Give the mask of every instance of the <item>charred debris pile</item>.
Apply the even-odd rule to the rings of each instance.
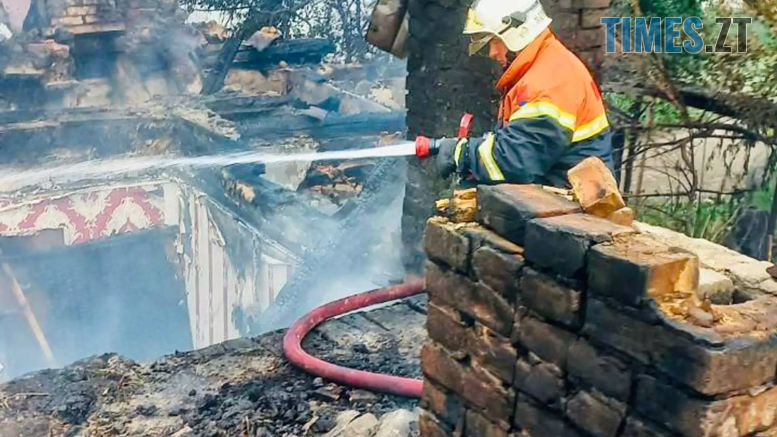
[[[192,352],[172,354],[149,364],[141,364],[110,354],[83,360],[62,369],[43,371],[0,386],[0,437],[77,436],[124,437],[167,436],[184,437],[239,436],[243,437],[312,436],[341,437],[391,436],[408,437],[418,435],[416,401],[335,385],[305,374],[289,365],[282,357],[280,334],[274,333],[252,339],[239,339]],[[426,338],[425,321],[426,301],[420,297],[407,302],[365,313],[350,315],[320,327],[309,336],[303,347],[320,357],[353,368],[420,378],[419,353]]]
[[[7,38],[0,36],[0,161],[6,169],[133,155],[194,155],[261,149],[279,154],[370,147],[390,142],[404,130],[404,63],[338,64],[326,62],[336,48],[327,39],[286,39],[273,28],[264,28],[242,43],[219,92],[205,95],[202,85],[213,70],[230,33],[214,22],[191,24],[175,0],[33,0],[22,30]],[[346,215],[353,200],[360,196],[368,177],[375,172],[376,160],[342,162],[298,163],[273,166],[239,166],[183,176],[245,220],[257,225],[267,225],[267,215],[280,216],[279,211],[287,207],[308,211],[307,217]],[[54,191],[68,187],[27,187],[0,187],[0,197],[21,199],[30,191]],[[291,252],[304,253],[311,242],[288,241]],[[0,14],[0,22],[7,24],[7,17]],[[93,183],[80,181],[74,188]]]
[[[22,30],[9,37],[0,36],[0,153],[5,163],[42,161],[50,150],[89,150],[88,158],[134,153],[158,154],[170,151],[170,141],[158,129],[159,125],[194,124],[209,136],[223,137],[224,143],[211,148],[187,140],[180,153],[189,154],[270,146],[292,137],[305,136],[307,150],[374,146],[379,133],[397,133],[404,129],[404,64],[375,65],[333,64],[325,62],[336,48],[327,39],[286,39],[273,28],[262,29],[242,43],[219,92],[204,96],[203,83],[212,74],[229,33],[215,22],[190,24],[175,0],[33,0]],[[327,165],[312,170],[316,181],[336,182],[321,175],[336,173]],[[338,197],[353,180],[344,177],[336,180]],[[0,20],[8,30],[7,16],[0,14]],[[355,174],[352,165],[339,173]],[[172,137],[182,135],[178,126]],[[328,195],[332,190],[316,188]]]
[[[176,350],[203,349],[225,341],[261,335],[264,316],[284,294],[302,300],[294,311],[332,297],[319,287],[311,297],[311,279],[353,274],[351,266],[366,258],[381,259],[394,251],[395,231],[378,222],[390,207],[401,206],[403,160],[361,160],[344,162],[297,162],[269,166],[243,165],[201,170],[147,171],[61,181],[0,180],[0,354],[0,382],[36,370],[62,366],[88,356],[112,351],[142,362]],[[229,33],[215,23],[190,24],[176,2],[158,0],[33,0],[22,30],[11,33],[6,15],[0,14],[0,168],[2,174],[50,166],[142,156],[190,156],[252,150],[286,154],[368,147],[390,143],[405,129],[403,63],[361,65],[328,63],[334,48],[326,39],[287,39],[268,27],[243,42],[218,93],[202,93],[204,80],[212,73]],[[363,275],[393,275],[384,264],[376,267],[364,262]],[[364,292],[328,284],[341,293]],[[397,278],[379,277],[381,284]]]

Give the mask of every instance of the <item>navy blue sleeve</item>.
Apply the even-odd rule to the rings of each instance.
[[[550,170],[572,141],[572,130],[562,125],[555,118],[547,116],[524,118],[512,121],[502,128],[479,139],[471,139],[466,146],[459,167],[461,173],[467,174],[478,183],[518,183],[523,184],[534,183]]]

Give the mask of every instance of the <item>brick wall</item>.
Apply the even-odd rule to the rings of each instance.
[[[425,379],[420,426],[422,437],[466,436],[599,437],[731,437],[776,435],[777,389],[773,385],[777,363],[777,299],[770,294],[736,305],[710,305],[696,300],[700,265],[711,265],[693,253],[661,242],[650,232],[641,233],[580,212],[577,205],[535,186],[504,186],[478,188],[478,223],[454,224],[436,216],[428,221],[423,242],[428,256],[426,279],[429,295],[428,330],[432,340],[421,352]]]
[[[601,23],[601,18],[607,16],[609,12],[610,0],[543,0],[542,2],[548,13],[553,19],[552,29],[568,47],[575,51],[589,66],[597,74],[603,60],[605,40],[605,27]]]
[[[460,119],[466,111],[475,115],[476,135],[494,128],[499,97],[495,84],[501,74],[501,68],[484,56],[469,57],[467,50],[469,38],[461,34],[470,0],[409,0],[410,25],[408,42],[407,113],[408,138],[413,139],[419,134],[433,137],[455,136]],[[596,71],[600,64],[605,32],[598,20],[607,13],[610,0],[543,0],[543,4],[554,21],[553,30]],[[411,271],[419,271],[423,264],[423,254],[419,244],[426,220],[433,213],[433,201],[445,186],[434,182],[434,176],[428,165],[410,158],[402,225],[406,268]]]
[[[27,30],[34,28],[40,29],[45,37],[52,35],[57,28],[62,28],[75,35],[96,34],[110,32],[122,32],[129,27],[149,25],[161,18],[173,16],[179,8],[176,0],[57,0],[53,2],[46,2],[42,0],[33,0],[31,14],[27,19]]]

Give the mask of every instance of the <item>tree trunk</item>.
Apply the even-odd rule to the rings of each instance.
[[[636,158],[638,135],[636,129],[630,129],[625,139],[627,152],[624,178],[622,189],[625,198],[631,192],[631,188],[633,179],[634,162]],[[634,124],[638,124],[642,109],[642,98],[640,97],[633,102],[631,109],[631,115]]]
[[[624,129],[619,129],[614,133],[612,141],[613,147],[614,175],[619,186],[620,186],[622,173],[624,149],[625,149],[625,141],[626,135]]]
[[[772,248],[772,243],[775,233],[777,229],[777,184],[775,187],[775,191],[773,196],[768,225],[767,229],[767,233],[764,237],[768,244],[768,259],[771,261],[773,257],[772,256],[773,249]]]

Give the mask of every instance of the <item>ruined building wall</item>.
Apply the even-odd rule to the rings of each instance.
[[[31,106],[30,100],[23,97],[35,90],[40,93],[32,106],[46,105],[51,108],[101,106],[113,104],[140,104],[160,95],[197,94],[201,88],[200,70],[193,59],[202,39],[193,29],[185,24],[187,13],[180,9],[177,0],[32,0],[24,25],[24,33],[0,48],[0,75],[11,84],[5,89],[28,88],[21,96],[11,95],[9,99],[20,107]]]
[[[478,188],[478,223],[452,224],[441,218],[430,219],[425,235],[425,246],[429,259],[426,278],[430,300],[427,326],[432,341],[422,350],[422,367],[425,379],[420,425],[422,437],[458,436],[487,437],[529,435],[533,437],[585,436],[604,437],[716,437],[773,436],[777,431],[777,388],[773,386],[777,364],[777,300],[767,285],[723,306],[700,301],[700,287],[712,285],[699,268],[715,268],[724,249],[711,250],[710,245],[691,242],[687,250],[661,242],[662,232],[620,226],[579,212],[577,205],[535,186],[503,186]],[[749,287],[747,270],[762,263],[735,259],[721,271],[740,287]]]
[[[495,121],[499,98],[495,85],[502,69],[484,56],[469,57],[467,49],[469,38],[461,34],[471,0],[452,1],[448,0],[409,0],[410,32],[408,41],[407,114],[408,138],[413,139],[419,135],[434,137],[455,136],[461,116],[468,111],[475,116],[475,135],[491,130]],[[607,14],[610,0],[544,0],[543,4],[554,21],[552,28],[570,48],[574,49],[595,71],[600,63],[605,34],[599,19]],[[433,213],[433,201],[445,186],[435,182],[430,163],[422,163],[410,158],[403,219],[403,238],[405,246],[405,263],[410,271],[420,271],[423,261],[423,254],[419,245],[425,221]]]
[[[137,25],[146,26],[153,23],[156,19],[173,16],[178,10],[177,0],[62,0],[50,1],[32,0],[30,10],[25,21],[25,31],[38,30],[42,36],[54,36],[54,32],[59,28],[75,35],[92,34],[110,32],[120,32]]]
[[[465,21],[467,9],[472,2],[468,0],[454,2],[443,0],[409,0],[410,27],[407,44],[408,62],[407,90],[408,94],[406,98],[408,138],[413,139],[420,134],[431,137],[455,136],[459,122],[464,113],[469,112],[475,115],[475,134],[481,134],[490,129],[495,118],[499,96],[493,86],[499,75],[497,66],[485,57],[468,57],[467,52],[468,38],[461,34]],[[423,256],[419,244],[423,230],[423,221],[432,214],[435,195],[441,190],[440,184],[435,185],[432,163],[422,163],[410,158],[409,163],[402,226],[402,236],[405,247],[405,264],[410,271],[418,271],[423,264]]]

